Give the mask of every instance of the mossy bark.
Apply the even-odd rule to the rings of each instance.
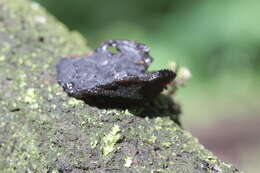
[[[37,4],[26,0],[0,0],[0,172],[79,172],[188,172],[228,172],[239,172],[232,166],[224,163],[198,143],[197,139],[179,127],[170,117],[177,117],[169,111],[158,111],[165,116],[157,116],[152,111],[147,118],[136,116],[139,110],[133,110],[100,109],[88,106],[84,102],[68,97],[56,81],[56,70],[55,65],[62,56],[85,53],[89,50],[83,37],[76,32],[69,32],[67,28],[58,22]],[[162,107],[165,103],[160,103]]]

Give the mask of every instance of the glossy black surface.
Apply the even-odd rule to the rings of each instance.
[[[70,58],[62,58],[57,66],[58,76],[58,82],[69,95],[82,100],[92,105],[129,104],[133,104],[150,101],[161,92],[166,86],[170,82],[174,79],[176,75],[173,71],[167,70],[161,70],[153,72],[148,72],[147,69],[152,62],[152,58],[149,54],[149,48],[143,44],[127,40],[110,40],[105,42],[91,54],[89,56],[85,56]],[[111,46],[117,49],[117,53],[113,53],[110,50]]]

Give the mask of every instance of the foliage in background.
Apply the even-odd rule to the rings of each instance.
[[[203,78],[211,78],[224,73],[249,73],[259,71],[260,59],[260,24],[258,21],[260,17],[260,1],[254,1],[233,0],[227,1],[223,0],[217,1],[185,1],[175,0],[155,1],[145,0],[141,1],[137,0],[127,1],[113,0],[106,2],[99,0],[94,1],[88,0],[77,0],[73,1],[69,0],[58,1],[46,0],[37,0],[41,3],[56,16],[72,29],[78,30],[84,34],[88,39],[93,48],[105,39],[135,39],[144,42],[152,47],[152,53],[156,60],[153,68],[165,67],[169,62],[173,60],[183,65],[190,67],[192,72]]]

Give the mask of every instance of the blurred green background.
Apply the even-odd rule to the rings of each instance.
[[[193,1],[171,0],[156,1],[150,0],[133,0],[129,1],[115,0],[106,1],[96,0],[64,0],[60,1],[48,0],[36,0],[41,4],[72,30],[77,30],[83,34],[92,48],[96,48],[102,41],[110,39],[126,39],[137,40],[151,46],[151,54],[155,60],[151,69],[167,68],[168,64],[172,61],[189,68],[194,77],[188,82],[187,86],[179,91],[177,99],[182,105],[183,110],[182,119],[183,126],[196,136],[209,149],[224,160],[235,165],[246,172],[258,173],[260,168],[260,120],[259,116],[260,112],[259,94],[260,84],[260,0],[254,0],[217,0],[201,0]]]

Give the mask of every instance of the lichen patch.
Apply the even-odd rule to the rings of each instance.
[[[103,137],[104,146],[102,147],[102,151],[103,155],[107,155],[112,152],[115,148],[115,144],[118,142],[121,137],[120,132],[121,130],[119,126],[118,125],[114,125],[112,128],[111,132],[107,134]]]

